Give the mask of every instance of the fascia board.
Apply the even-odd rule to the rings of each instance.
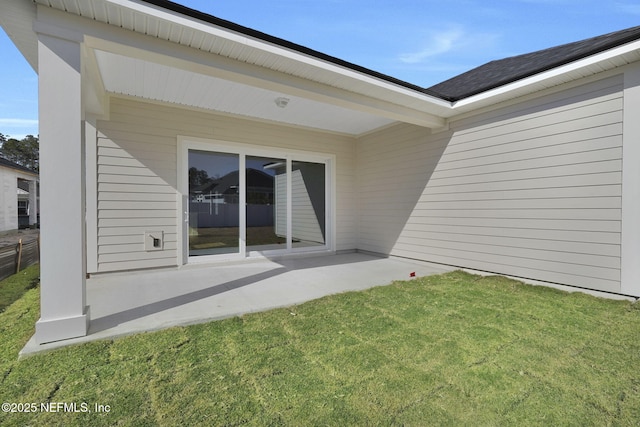
[[[410,123],[431,128],[438,128],[445,125],[445,121],[439,113],[449,107],[449,102],[439,100],[436,106],[429,100],[425,103],[422,94],[404,88],[394,87],[390,90],[383,90],[383,97],[379,93],[375,96],[354,92],[240,61],[164,40],[129,31],[101,22],[92,20],[52,8],[39,6],[38,15],[34,28],[38,31],[64,38],[76,39],[83,38],[86,47],[126,55],[225,79],[303,97],[364,112],[375,114],[391,119]],[[424,106],[424,108],[409,107],[408,104]]]
[[[252,48],[273,56],[287,59],[313,67],[320,73],[338,75],[377,88],[378,96],[370,97],[366,95],[353,93],[345,100],[345,89],[332,88],[317,82],[316,87],[322,86],[326,92],[310,90],[325,101],[332,99],[338,105],[352,108],[357,97],[361,100],[356,102],[367,112],[386,111],[385,116],[399,121],[404,114],[409,122],[429,127],[441,127],[446,125],[445,118],[450,118],[477,110],[515,98],[537,92],[540,83],[545,83],[549,86],[563,82],[562,76],[578,71],[636,50],[640,49],[640,41],[633,42],[553,69],[479,94],[453,103],[442,99],[385,81],[312,56],[295,50],[211,24],[152,4],[128,0],[92,0],[97,3],[108,4],[161,21],[165,21],[192,31],[196,31],[211,35],[245,47]],[[270,88],[274,85],[283,91],[289,84],[297,82],[295,76],[287,75],[287,83],[265,68],[255,65],[256,70],[245,75],[244,79],[258,76],[256,72],[259,67],[262,74],[271,75]],[[46,23],[40,22],[35,27],[37,31],[54,32]],[[301,88],[299,82],[288,89],[298,92]],[[41,7],[43,15],[52,10],[49,6]],[[405,107],[409,103],[424,106],[420,108]],[[327,97],[326,88],[336,89]],[[75,16],[63,11],[55,10],[61,14]],[[185,50],[190,48],[175,44]],[[95,26],[96,21],[87,21]],[[311,82],[307,80],[307,90]],[[369,101],[362,103],[367,97]],[[71,37],[71,32],[65,36]]]
[[[86,36],[85,43],[92,49],[123,55],[154,63],[191,71],[196,73],[294,96],[304,97],[315,101],[363,112],[427,127],[444,127],[444,119],[430,114],[394,103],[387,100],[382,100],[328,86],[301,78],[284,74],[257,66],[236,61],[226,58],[209,55],[193,49],[187,49],[181,46],[169,46],[173,52],[166,52],[166,44],[150,40],[148,45],[135,47],[122,45],[118,43]]]
[[[146,3],[142,3],[126,0],[94,0],[110,4],[160,20],[182,26],[188,29],[202,32],[240,45],[258,50],[262,52],[312,66],[321,71],[337,74],[375,86],[400,95],[418,99],[424,102],[431,103],[438,107],[449,107],[450,103],[433,96],[413,90],[346,68],[282,46],[235,32],[229,29],[216,27],[215,25],[192,18]]]
[[[14,174],[16,178],[18,178],[26,180],[31,180],[35,177],[36,179],[39,175],[35,172],[30,172],[23,169],[18,169],[18,168],[7,165],[0,165],[0,169],[3,169],[9,171],[9,172]]]

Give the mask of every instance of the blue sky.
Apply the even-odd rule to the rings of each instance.
[[[492,60],[529,52],[640,25],[640,0],[400,0],[227,0],[177,0],[181,4],[290,41],[424,87],[430,86]],[[4,33],[0,31],[0,51],[3,57],[0,72],[0,133],[21,139],[25,134],[37,134],[37,76]]]

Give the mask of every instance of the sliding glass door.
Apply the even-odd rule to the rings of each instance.
[[[325,164],[299,161],[293,161],[291,171],[291,204],[292,216],[291,235],[293,247],[325,246],[326,227],[325,220],[326,207]]]
[[[188,244],[189,256],[194,256],[239,253],[240,247],[240,223],[239,208],[240,204],[239,155],[235,154],[190,150],[188,154],[189,164],[188,175],[189,195]]]
[[[286,164],[285,159],[250,156],[246,156],[246,164],[245,168],[246,178],[246,251],[265,251],[287,249],[286,233],[277,233],[276,228],[276,206],[286,206],[287,199],[286,192],[281,192],[276,197],[276,171]],[[284,217],[279,219],[286,224],[286,212]]]
[[[275,180],[275,190],[276,198],[275,209],[276,225],[275,229],[276,235],[285,237],[290,236],[288,242],[290,248],[299,248],[317,246],[324,246],[326,242],[326,178],[325,163],[316,163],[293,160],[291,162],[274,165],[276,171]],[[290,185],[291,191],[286,191]],[[290,216],[291,221],[287,221]]]
[[[330,179],[329,167],[331,159],[316,155],[292,154],[256,148],[235,149],[233,145],[223,146],[187,142],[182,149],[183,167],[187,172],[186,182],[180,186],[189,192],[185,200],[185,225],[183,231],[185,242],[185,256],[189,258],[208,256],[234,256],[238,257],[328,249],[330,232],[329,210],[330,202]]]

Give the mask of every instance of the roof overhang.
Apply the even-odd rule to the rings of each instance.
[[[36,4],[32,2],[20,0],[4,0],[0,17],[0,24],[21,53],[33,69],[37,72],[38,68],[38,42],[36,33],[33,31],[32,24],[36,16]]]
[[[84,105],[99,111],[105,104],[99,100],[101,90],[109,95],[126,96],[237,115],[351,135],[359,135],[396,122],[405,122],[429,128],[444,127],[445,119],[429,110],[432,105],[447,109],[447,102],[393,82],[336,64],[293,49],[243,34],[142,1],[114,0],[36,0],[36,5],[21,0],[9,0],[14,17],[20,15],[20,21],[0,21],[33,66],[37,69],[37,33],[68,37],[71,31],[82,37],[86,57],[84,74],[94,80],[86,93],[93,93]],[[275,101],[278,97],[290,99],[287,108],[279,108]],[[31,32],[16,33],[17,28],[32,27]]]
[[[85,106],[96,115],[105,110],[105,96],[124,96],[241,116],[357,136],[397,122],[409,123],[433,129],[445,128],[448,120],[459,116],[639,60],[639,42],[633,42],[452,103],[431,95],[415,86],[278,39],[224,21],[206,20],[207,14],[183,13],[186,8],[163,0],[4,0],[0,23],[33,67],[37,70],[37,33],[56,34],[62,37],[81,37],[85,51]],[[285,109],[276,104],[277,98],[286,98],[290,101]]]
[[[34,176],[36,178],[39,176],[37,172],[28,169],[24,167],[5,160],[0,158],[0,168],[9,170],[13,172],[17,178],[27,180],[33,180]]]

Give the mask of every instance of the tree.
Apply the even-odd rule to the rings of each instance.
[[[205,170],[201,170],[194,167],[190,167],[189,170],[189,184],[190,188],[196,187],[206,183],[210,180],[208,174]]]
[[[37,136],[29,135],[20,140],[9,138],[7,136],[0,133],[0,156],[15,163],[35,171],[39,171],[39,140]]]

